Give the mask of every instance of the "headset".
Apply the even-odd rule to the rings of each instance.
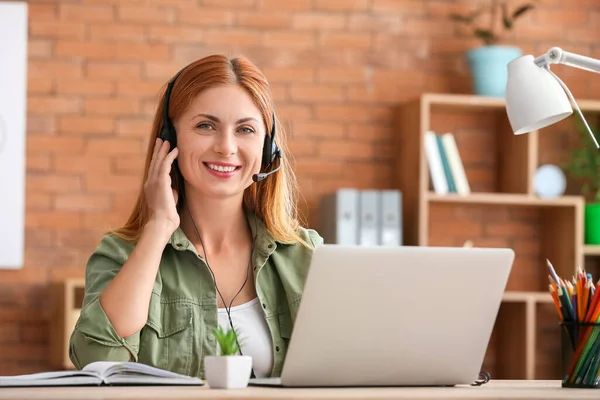
[[[273,114],[273,126],[270,135],[265,135],[265,140],[263,146],[261,165],[261,170],[265,170],[278,160],[277,167],[268,172],[260,172],[252,175],[253,182],[259,182],[263,180],[280,169],[281,165],[282,151],[276,144],[276,121],[275,114]],[[169,83],[166,90],[164,99],[162,125],[160,133],[160,138],[164,141],[169,141],[171,148],[177,147],[176,136],[176,130],[168,114],[171,93],[176,80],[179,76],[189,65],[179,71]]]

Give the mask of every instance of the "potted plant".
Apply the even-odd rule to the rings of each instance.
[[[507,79],[507,64],[522,55],[522,50],[516,46],[500,45],[503,33],[512,29],[516,20],[534,8],[533,2],[527,3],[510,10],[506,0],[491,0],[489,4],[464,15],[456,13],[450,15],[451,19],[470,28],[472,36],[484,42],[482,46],[467,50],[467,59],[470,67],[474,92],[480,96],[504,97]],[[484,14],[489,14],[489,24],[486,28],[478,24],[479,18]]]
[[[204,357],[205,378],[210,388],[221,388],[226,389],[245,388],[248,384],[252,368],[252,357],[239,355],[239,346],[236,332],[233,330],[224,331],[220,326],[213,331],[220,351],[220,355]]]
[[[580,141],[581,145],[571,150],[569,162],[566,164],[565,168],[569,175],[579,180],[582,185],[582,193],[586,199],[584,215],[584,238],[585,244],[592,244],[596,245],[600,244],[600,153],[597,148],[589,143],[589,134],[581,119],[577,116],[575,124],[576,129],[580,136]],[[597,138],[598,130],[593,125],[588,123],[593,133]]]

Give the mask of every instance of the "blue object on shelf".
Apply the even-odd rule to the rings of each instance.
[[[520,48],[509,46],[488,45],[472,49],[467,52],[467,58],[470,66],[474,91],[476,95],[495,97],[504,97],[506,88],[507,78],[507,66],[509,62],[521,56],[522,52]]]

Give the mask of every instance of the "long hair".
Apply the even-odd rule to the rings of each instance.
[[[261,113],[266,126],[266,135],[270,135],[274,120],[274,106],[268,82],[262,73],[253,63],[243,56],[229,58],[223,55],[211,55],[196,61],[186,67],[175,81],[170,98],[168,114],[172,122],[184,113],[194,98],[204,90],[217,86],[235,84],[246,90]],[[261,219],[275,240],[286,242],[299,242],[306,246],[310,246],[300,235],[297,229],[299,225],[297,204],[296,179],[286,155],[287,151],[285,132],[277,119],[277,129],[276,142],[282,153],[280,169],[266,179],[253,184],[246,189],[243,196],[243,206]],[[163,123],[163,108],[166,87],[161,96],[155,114],[147,150],[142,183],[136,203],[125,225],[110,232],[127,241],[137,241],[149,217],[149,212],[143,188],[143,184],[146,180],[156,138],[160,137],[160,133]],[[172,187],[178,192],[178,200],[177,209],[180,214],[185,205],[184,180],[178,168],[171,168]],[[266,172],[272,168],[265,169],[261,168],[261,172]]]

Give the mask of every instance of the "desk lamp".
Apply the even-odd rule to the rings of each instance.
[[[550,69],[550,64],[562,64],[594,72],[600,73],[600,60],[564,51],[558,47],[552,47],[544,54],[536,58],[531,55],[522,56],[510,62],[507,67],[508,78],[505,97],[507,115],[513,131],[515,135],[527,133],[555,123],[571,115],[573,111],[569,99],[573,102],[597,148],[600,147],[576,102],[566,85]]]

